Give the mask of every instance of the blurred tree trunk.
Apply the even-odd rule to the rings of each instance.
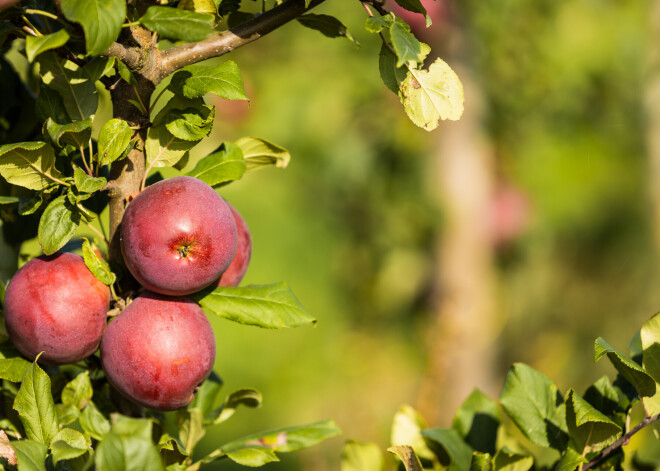
[[[660,46],[660,0],[656,0],[650,5],[651,31],[648,46],[648,74],[645,87],[645,104],[647,120],[646,137],[649,166],[649,182],[656,246],[660,252]]]
[[[466,103],[465,113],[459,122],[444,124],[434,137],[437,143],[430,173],[431,182],[444,215],[442,230],[436,245],[436,270],[433,305],[434,319],[428,333],[428,355],[427,372],[421,386],[418,409],[431,424],[449,422],[460,404],[476,386],[492,396],[497,388],[493,386],[497,375],[495,368],[496,303],[493,244],[490,235],[491,202],[495,181],[495,164],[491,146],[483,130],[480,91],[459,58],[448,61],[460,77],[465,89]],[[458,58],[458,54],[444,53],[442,56]]]

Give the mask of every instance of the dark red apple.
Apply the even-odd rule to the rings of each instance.
[[[243,278],[248,268],[252,249],[252,242],[249,230],[245,221],[235,208],[231,204],[227,203],[231,211],[235,221],[238,233],[238,241],[236,253],[230,265],[217,282],[217,286],[238,286]]]
[[[91,273],[80,256],[72,253],[57,253],[50,256],[41,256],[33,259],[23,266],[12,278],[6,291],[4,313],[6,326],[9,337],[19,351],[32,361],[42,351],[39,361],[48,364],[61,364],[74,363],[91,355],[98,347],[105,325],[110,299],[110,289]]]
[[[177,296],[193,293],[206,287],[218,279],[231,263],[237,248],[237,228],[228,205],[207,183],[195,178],[182,176],[163,180],[146,188],[129,203],[121,225],[121,249],[127,267],[139,283],[149,290],[163,294]]]
[[[211,325],[201,308],[188,298],[163,296],[153,293],[145,292],[134,300],[125,310],[109,323],[103,336],[100,347],[102,367],[111,385],[129,399],[147,408],[159,410],[174,410],[186,406],[192,400],[197,389],[212,371],[215,355],[215,340]]]

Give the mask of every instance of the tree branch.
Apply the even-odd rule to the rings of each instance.
[[[211,38],[199,42],[182,45],[162,52],[160,71],[162,78],[181,68],[214,57],[218,57],[255,40],[295,19],[316,6],[324,2],[326,0],[312,0],[307,8],[304,0],[288,0],[280,5],[254,18]]]
[[[614,451],[623,446],[628,444],[632,436],[648,425],[660,419],[660,413],[655,415],[646,417],[631,430],[614,443],[606,448],[587,464],[582,467],[582,471],[585,471],[599,464]]]

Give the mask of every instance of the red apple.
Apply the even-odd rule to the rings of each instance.
[[[182,176],[163,180],[146,188],[129,203],[121,225],[121,249],[127,267],[139,283],[149,290],[163,294],[177,296],[196,292],[216,281],[229,266],[235,254],[237,245],[237,228],[228,205],[207,183],[195,178]]]
[[[47,364],[61,364],[74,363],[91,355],[98,347],[105,325],[110,299],[110,289],[91,273],[80,256],[72,253],[57,253],[50,256],[41,256],[33,259],[26,264],[14,275],[6,291],[4,311],[6,327],[9,337],[19,351],[32,361],[42,351],[39,360]]]
[[[191,402],[197,389],[212,371],[215,355],[215,338],[210,324],[202,309],[195,303],[186,297],[171,297],[145,292],[134,300],[124,311],[108,324],[100,346],[102,367],[110,384],[126,397],[147,408],[159,410],[174,410],[185,406]]]
[[[246,273],[250,260],[252,248],[252,242],[249,230],[245,221],[235,208],[231,204],[227,203],[231,211],[235,221],[238,233],[238,241],[236,253],[230,265],[217,282],[217,286],[238,286]]]

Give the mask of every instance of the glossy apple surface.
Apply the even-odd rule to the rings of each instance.
[[[188,298],[163,296],[153,293],[145,292],[133,301],[127,308],[108,324],[101,343],[101,362],[108,380],[124,396],[145,407],[158,410],[174,410],[186,406],[192,400],[197,389],[212,371],[215,355],[215,341],[211,325],[201,308]]]
[[[230,264],[235,254],[237,243],[237,228],[228,205],[209,185],[196,178],[184,176],[166,179],[148,187],[140,193],[129,203],[121,224],[121,249],[127,267],[139,283],[150,291],[173,296],[191,294],[204,288],[217,280]]]
[[[57,253],[50,256],[41,256],[33,259],[23,266],[12,278],[6,291],[4,311],[6,328],[10,339],[21,353],[32,361],[41,352],[40,362],[57,365],[77,362],[91,355],[98,347],[105,325],[110,299],[110,289],[90,272],[79,255],[68,253]]]
[[[252,248],[252,240],[249,230],[245,221],[235,208],[231,204],[227,203],[230,209],[235,221],[238,233],[238,241],[236,253],[230,265],[217,282],[217,286],[238,286],[243,278],[248,268],[250,260]]]

